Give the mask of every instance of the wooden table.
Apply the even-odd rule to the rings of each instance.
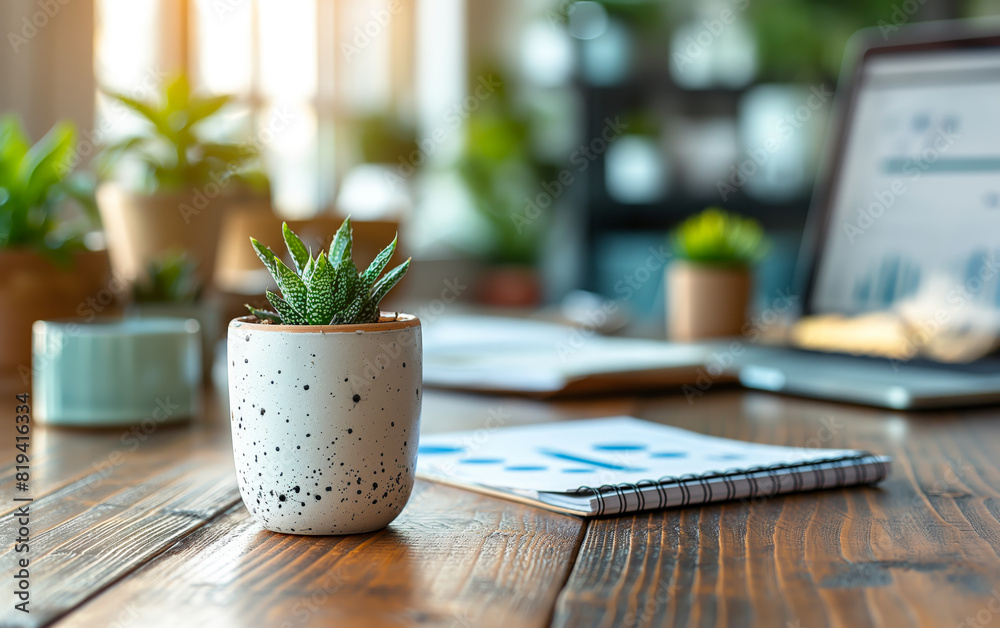
[[[398,625],[493,626],[768,626],[792,628],[928,625],[981,627],[1000,620],[1000,419],[996,409],[910,415],[719,388],[690,404],[681,396],[543,402],[429,392],[424,402],[424,432],[479,428],[499,418],[508,425],[625,413],[710,434],[774,444],[864,448],[894,457],[893,475],[879,487],[820,492],[773,499],[586,521],[421,481],[404,513],[385,531],[350,537],[294,537],[266,532],[254,523],[239,499],[231,457],[226,411],[212,400],[204,420],[183,426],[97,432],[32,426],[30,492],[17,493],[14,476],[14,390],[1,396],[3,487],[3,626],[363,626]],[[13,611],[16,558],[30,557],[30,615]],[[13,552],[18,529],[13,496],[30,495],[30,553]]]

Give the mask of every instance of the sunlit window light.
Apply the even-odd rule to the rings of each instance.
[[[270,99],[304,100],[314,98],[317,88],[317,15],[315,0],[258,0],[260,87],[263,94]]]
[[[221,3],[214,0],[196,0],[193,30],[195,35],[196,73],[199,87],[211,93],[220,94],[248,95],[252,89],[253,33],[253,2]]]

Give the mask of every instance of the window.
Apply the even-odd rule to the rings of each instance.
[[[211,132],[222,136],[251,138],[262,147],[278,212],[289,217],[307,217],[333,205],[339,179],[360,159],[345,129],[350,121],[366,115],[390,113],[423,125],[419,103],[428,100],[440,78],[434,71],[417,72],[417,64],[433,69],[441,46],[416,45],[418,7],[427,32],[434,5],[444,1],[453,6],[460,0],[276,0],[97,0],[97,36],[95,44],[95,71],[98,84],[141,97],[151,98],[163,77],[185,69],[195,89],[237,98]],[[98,94],[98,120],[112,138],[135,131],[140,122]],[[462,41],[462,23],[453,23],[447,41]]]

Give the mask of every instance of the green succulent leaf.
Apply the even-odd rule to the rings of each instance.
[[[282,297],[300,313],[305,313],[307,310],[307,289],[306,285],[301,278],[280,259],[276,259],[277,275],[277,283],[282,292]]]
[[[344,310],[357,296],[361,288],[360,281],[356,267],[352,259],[348,258],[340,263],[336,269],[335,278],[334,307],[336,311]]]
[[[398,236],[394,238],[391,244],[378,254],[362,276],[362,284],[366,290],[372,286],[385,268],[395,251],[397,244]]]
[[[336,233],[330,247],[329,254],[329,263],[336,268],[345,260],[351,258],[353,238],[350,215],[344,221]]]
[[[330,323],[335,312],[334,303],[334,273],[325,256],[320,256],[307,285],[308,289],[306,313],[311,325],[326,325]]]
[[[263,321],[269,321],[276,324],[282,324],[282,319],[278,314],[265,310],[258,309],[246,303],[245,305],[252,315]]]
[[[377,322],[378,318],[377,313],[377,308],[373,309],[372,305],[366,295],[360,294],[339,314],[340,322],[334,324],[359,324]]]
[[[266,296],[268,300],[281,317],[283,324],[294,325],[308,325],[307,319],[303,316],[291,305],[279,296],[269,291],[266,291]]]
[[[311,258],[311,254],[300,238],[290,229],[286,222],[283,222],[282,229],[285,243],[295,265],[297,271],[302,274],[306,266]]]
[[[402,278],[406,273],[412,260],[409,257],[406,261],[390,271],[376,283],[372,289],[370,300],[373,305],[377,307],[385,296]]]
[[[277,258],[273,252],[265,245],[264,245],[251,236],[250,240],[258,256],[274,278],[277,283],[279,280],[277,269]]]
[[[303,281],[308,285],[311,277],[315,269],[317,259],[326,259],[324,255],[321,254],[318,258],[314,259],[315,258],[310,257],[305,267],[301,272],[301,276]]]

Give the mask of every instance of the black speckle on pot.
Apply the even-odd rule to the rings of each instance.
[[[279,494],[278,499],[282,502],[286,501],[287,497],[283,494]]]
[[[280,447],[276,447],[276,449],[275,447],[276,451],[280,451]]]
[[[353,396],[353,401],[356,403],[360,402],[361,398],[360,394],[355,393]]]
[[[348,434],[352,434],[353,432],[353,428],[348,428]]]
[[[265,415],[265,409],[262,407],[260,410],[260,415],[263,416]]]
[[[248,363],[248,359],[245,358],[244,362],[247,363]]]
[[[328,486],[325,490],[329,492],[332,491],[332,487]]]
[[[404,368],[406,368],[406,364],[404,361],[402,364],[403,369]]]
[[[304,390],[309,390],[309,388],[310,388],[308,384],[307,384],[303,386]]]
[[[300,491],[300,486],[296,485],[298,486],[293,487],[293,491],[297,493],[301,492]]]

